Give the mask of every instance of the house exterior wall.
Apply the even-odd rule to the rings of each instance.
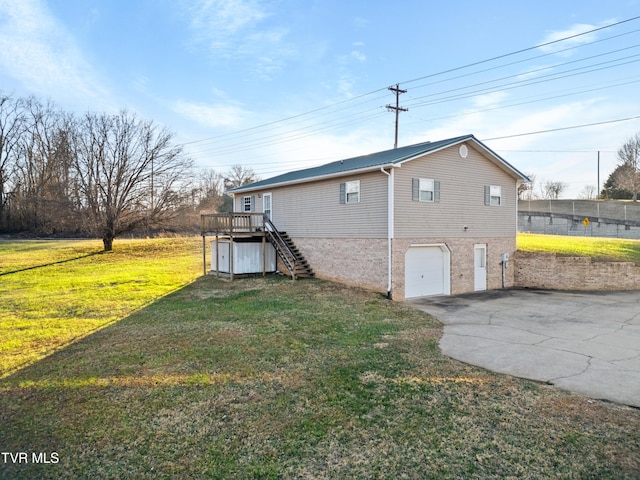
[[[401,168],[395,168],[394,210],[396,238],[422,237],[429,238],[439,237],[454,238],[485,237],[515,237],[517,217],[517,193],[516,180],[510,175],[492,162],[470,144],[466,144],[468,148],[468,158],[459,157],[458,145],[427,155],[423,162],[419,159],[404,163]],[[421,202],[412,200],[412,178],[426,178],[438,180],[440,184],[440,202]],[[485,193],[483,188],[487,185],[501,186],[502,197],[500,206],[485,206]]]
[[[468,154],[464,159],[459,154],[459,144],[427,155],[422,159],[409,160],[394,169],[394,237],[392,241],[392,281],[391,292],[393,300],[404,300],[406,251],[413,245],[445,244],[450,252],[450,293],[455,294],[474,291],[474,244],[487,244],[487,289],[502,288],[502,254],[514,255],[516,248],[517,216],[517,188],[514,176],[498,166],[480,150],[467,142]],[[388,288],[388,174],[377,171],[279,187],[266,188],[245,194],[236,194],[235,211],[242,211],[244,195],[255,195],[254,211],[263,212],[262,198],[265,193],[272,193],[272,220],[279,230],[286,231],[309,262],[317,277],[386,293]],[[412,178],[429,178],[440,182],[440,198],[438,202],[419,202],[412,199]],[[340,183],[360,179],[360,203],[340,204]],[[485,185],[501,186],[501,206],[485,206]],[[513,267],[511,262],[505,273],[505,286],[513,286]]]
[[[319,238],[387,238],[387,176],[380,171],[372,172],[276,188],[261,190],[249,193],[255,196],[255,211],[263,212],[262,197],[264,193],[272,192],[272,220],[279,230],[285,231],[292,237]],[[356,203],[340,204],[340,183],[360,180],[360,201]],[[243,197],[250,194],[238,194],[234,199],[235,211],[242,211]]]

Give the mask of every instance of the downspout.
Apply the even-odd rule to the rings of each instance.
[[[515,233],[516,237],[517,237],[519,230],[519,197],[518,190],[519,192],[519,187],[522,183],[519,179],[516,183],[515,201],[516,205],[515,212],[515,217],[516,222]],[[530,206],[529,209],[530,211]]]
[[[387,229],[388,233],[388,282],[387,299],[391,300],[392,296],[391,292],[392,288],[392,245],[394,234],[394,214],[393,216],[394,208],[394,170],[391,166],[388,173],[382,166],[379,170],[388,177],[388,225]]]

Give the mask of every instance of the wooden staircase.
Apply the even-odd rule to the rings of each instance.
[[[265,226],[265,231],[267,238],[274,246],[278,255],[291,274],[293,279],[300,277],[313,277],[314,273],[311,267],[286,232],[280,232],[270,220],[265,216],[264,222]]]

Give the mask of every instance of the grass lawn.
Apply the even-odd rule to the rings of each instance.
[[[434,318],[376,294],[317,280],[268,277],[229,282],[203,276],[179,289],[157,290],[158,301],[145,300],[129,314],[120,312],[119,295],[111,296],[113,315],[90,334],[0,380],[0,452],[27,452],[29,463],[12,463],[0,457],[0,478],[137,478],[577,478],[638,478],[640,474],[640,411],[563,392],[553,387],[493,373],[443,357],[437,346],[442,327]],[[112,255],[97,255],[57,265],[80,284],[99,269],[114,275],[132,267],[134,251],[115,262],[118,246]],[[152,271],[162,256],[175,282],[178,272],[170,256],[155,252],[150,243],[146,252],[135,250]],[[58,463],[33,463],[31,455],[45,452]],[[192,244],[183,250],[192,251],[195,276],[201,261]],[[5,280],[30,274],[30,270],[1,277]],[[47,285],[32,284],[31,289],[47,291]],[[51,294],[48,304],[59,300]]]
[[[592,257],[594,261],[617,261],[632,262],[640,266],[640,240],[636,240],[596,237],[564,236],[536,234],[519,233],[517,237],[517,248],[522,251],[555,253],[562,256],[585,256]]]
[[[102,242],[89,240],[59,241],[42,240],[24,241],[0,241],[0,362],[0,378],[23,366],[37,360],[72,341],[122,318],[149,303],[192,281],[202,273],[200,238],[184,239],[134,240],[116,240],[114,251],[102,254]]]

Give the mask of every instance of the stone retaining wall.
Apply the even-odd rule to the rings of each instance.
[[[514,286],[519,287],[558,290],[580,290],[587,291],[610,290],[640,290],[640,268],[631,262],[594,262],[588,257],[564,257],[553,254],[522,252],[518,251],[514,256]]]

